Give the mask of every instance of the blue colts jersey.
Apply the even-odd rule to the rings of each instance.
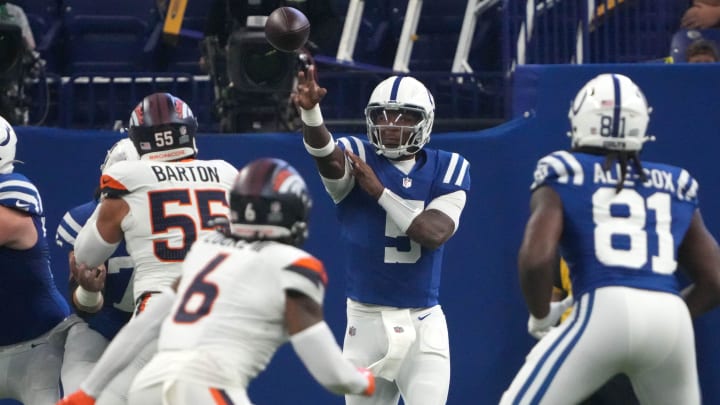
[[[0,312],[0,317],[6,325],[0,329],[0,346],[10,345],[33,339],[49,331],[70,314],[69,307],[55,285],[49,262],[49,250],[46,238],[42,202],[37,189],[25,176],[16,173],[0,174],[0,205],[29,214],[32,218],[37,234],[37,243],[28,250],[17,250],[0,246]]]
[[[106,339],[111,340],[130,318],[134,307],[132,292],[132,287],[130,283],[134,269],[133,261],[127,252],[123,240],[106,263],[107,274],[104,293],[104,305],[97,313],[85,316],[81,313],[91,328],[103,335]],[[99,202],[93,200],[70,210],[63,216],[56,233],[56,244],[68,252],[72,250],[77,236],[80,230],[93,213]]]
[[[679,287],[674,273],[677,267],[677,250],[684,237],[698,204],[698,183],[686,170],[673,166],[649,162],[641,163],[647,179],[643,182],[630,166],[622,191],[616,194],[616,186],[620,171],[619,163],[614,163],[608,170],[604,169],[605,156],[573,152],[558,151],[544,157],[538,163],[532,190],[545,186],[552,187],[561,197],[564,213],[564,229],[560,244],[560,253],[569,265],[574,294],[578,297],[583,293],[600,287],[612,285],[676,293]]]
[[[347,284],[347,297],[363,303],[407,308],[436,306],[438,300],[444,245],[434,251],[426,249],[403,233],[386,214],[385,210],[356,184],[348,195],[338,203],[338,217],[341,224],[341,239],[345,252]],[[369,142],[353,137],[340,138],[339,146],[343,149],[349,149],[369,165],[384,186],[417,207],[424,208],[436,197],[461,190],[468,191],[470,186],[469,162],[459,154],[425,148],[417,153],[415,167],[406,175],[385,158],[376,154],[375,149]]]

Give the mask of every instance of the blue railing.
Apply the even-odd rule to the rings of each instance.
[[[110,129],[125,126],[131,110],[145,95],[159,91],[171,92],[189,103],[199,121],[201,132],[216,132],[219,126],[217,117],[213,116],[214,94],[213,84],[207,76],[163,72],[158,74],[138,73],[113,73],[79,74],[67,77],[50,75],[29,88],[33,104],[30,113],[30,124],[81,129]],[[501,123],[504,117],[505,77],[499,73],[452,74],[444,72],[416,72],[412,74],[426,84],[436,99],[436,128],[443,131],[472,130],[490,127]],[[325,120],[347,130],[363,130],[365,124],[363,112],[374,86],[392,73],[373,71],[346,71],[328,70],[319,72],[319,83],[328,89],[328,94],[322,104]]]
[[[505,29],[504,48],[504,58],[507,68],[511,69],[518,64],[577,63],[622,63],[658,60],[669,55],[672,35],[679,27],[681,16],[689,4],[676,0],[506,0],[503,8]]]

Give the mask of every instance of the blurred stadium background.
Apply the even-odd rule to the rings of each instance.
[[[668,64],[682,61],[683,49],[697,35],[714,37],[715,31],[692,33],[679,29],[679,21],[690,2],[671,0],[369,0],[333,0],[341,20],[359,17],[357,39],[351,51],[340,46],[337,53],[316,54],[321,84],[330,90],[322,110],[336,137],[345,134],[364,136],[362,112],[374,84],[394,70],[411,74],[427,83],[438,103],[433,146],[462,152],[472,164],[473,186],[460,230],[448,245],[441,298],[449,321],[453,367],[449,404],[494,404],[510,381],[533,342],[524,329],[527,315],[517,284],[515,258],[527,213],[528,187],[536,160],[550,151],[567,147],[567,107],[578,88],[595,74],[612,71],[629,75],[642,87],[654,109],[649,130],[659,139],[646,147],[645,158],[686,166],[700,182],[703,214],[711,232],[720,237],[720,215],[713,211],[720,203],[720,193],[713,192],[720,179],[711,151],[720,149],[717,93],[720,77],[717,65]],[[48,231],[51,236],[65,210],[90,198],[105,150],[120,137],[131,108],[148,92],[170,91],[187,101],[198,117],[203,134],[199,140],[202,157],[222,157],[239,166],[250,159],[267,154],[282,157],[296,166],[308,180],[316,201],[308,249],[326,262],[332,283],[325,302],[328,321],[341,342],[345,317],[340,253],[329,250],[326,241],[335,236],[338,228],[312,163],[298,143],[298,133],[268,133],[237,136],[218,134],[218,119],[213,114],[215,91],[212,80],[199,69],[201,33],[209,1],[189,0],[181,31],[174,46],[162,40],[163,15],[153,0],[98,1],[90,0],[15,0],[29,16],[46,70],[29,84],[29,126],[18,126],[18,158],[28,163],[19,169],[36,182],[46,202]],[[318,387],[286,347],[250,390],[256,404],[341,404],[343,399],[331,396]],[[720,404],[720,312],[716,310],[696,321],[699,366],[705,404]],[[60,288],[68,275],[63,255],[53,250],[53,263]]]

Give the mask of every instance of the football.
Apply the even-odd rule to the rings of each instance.
[[[310,33],[310,23],[306,16],[300,11],[291,7],[281,7],[276,9],[269,15],[264,28],[267,41],[275,48],[281,51],[288,52],[293,52],[303,47],[307,41]]]

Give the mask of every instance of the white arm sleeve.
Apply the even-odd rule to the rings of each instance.
[[[295,351],[308,370],[318,382],[331,392],[338,394],[361,394],[368,388],[369,382],[367,377],[342,356],[341,350],[326,323],[322,321],[296,334],[291,336],[290,340]]]
[[[104,263],[115,251],[119,243],[109,243],[104,240],[97,229],[96,220],[91,219],[83,226],[76,239],[74,247],[76,262],[80,264],[84,264],[91,268],[95,268]]]
[[[89,395],[96,398],[115,376],[123,369],[155,338],[159,337],[160,327],[166,316],[170,313],[176,294],[171,288],[163,287],[160,294],[153,295],[152,305],[148,305],[145,310],[129,321],[118,333],[108,346],[85,380],[79,387]]]
[[[345,158],[345,170],[343,176],[339,179],[330,179],[320,176],[327,192],[336,204],[343,200],[350,192],[355,184],[355,177],[351,175],[351,170],[349,161]]]
[[[466,203],[466,192],[463,190],[459,190],[451,193],[445,194],[434,199],[429,203],[426,209],[436,209],[448,215],[453,221],[455,225],[455,230],[456,232],[459,226],[460,217]]]

